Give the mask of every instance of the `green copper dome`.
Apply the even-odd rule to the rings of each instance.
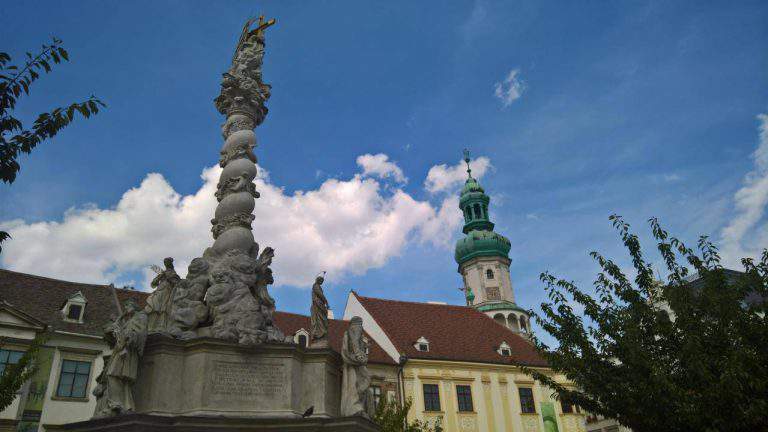
[[[500,256],[507,257],[511,246],[510,241],[504,236],[492,231],[488,231],[472,230],[465,237],[457,241],[455,249],[455,259],[458,265],[472,258],[480,256]]]
[[[459,206],[464,215],[465,223],[462,231],[467,235],[457,242],[455,250],[455,260],[460,264],[472,258],[479,256],[502,256],[507,258],[511,245],[507,238],[493,231],[495,225],[489,220],[488,209],[490,199],[477,180],[472,177],[469,165],[469,153],[465,151],[465,161],[467,165],[468,178],[461,192]]]

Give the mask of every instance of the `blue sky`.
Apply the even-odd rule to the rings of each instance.
[[[270,174],[261,187],[271,192],[255,222],[277,248],[277,284],[273,291],[281,309],[303,313],[309,306],[308,279],[325,266],[333,269],[327,288],[332,307],[340,314],[350,288],[374,297],[462,302],[452,245],[461,233],[450,200],[459,184],[453,180],[438,192],[424,187],[430,168],[436,178],[458,164],[464,146],[491,165],[480,181],[492,196],[491,211],[497,230],[511,239],[512,277],[519,305],[535,308],[545,297],[538,276],[544,269],[589,286],[597,270],[587,253],[595,249],[624,261],[625,255],[606,217],[620,213],[647,239],[647,218],[657,215],[670,230],[691,243],[702,233],[724,242],[728,260],[754,253],[768,244],[765,210],[768,160],[768,119],[758,116],[768,111],[768,4],[762,2],[542,2],[538,1],[392,2],[327,1],[319,2],[82,2],[12,2],[0,18],[0,40],[17,61],[54,35],[63,40],[72,60],[38,82],[16,112],[29,121],[38,112],[95,94],[109,106],[92,120],[80,121],[23,159],[21,173],[13,186],[0,185],[0,224],[15,234],[0,256],[4,268],[90,282],[145,285],[147,266],[169,254],[186,263],[209,239],[207,221],[211,216],[202,171],[217,162],[222,118],[212,106],[244,19],[262,13],[279,21],[268,33],[264,79],[274,87],[266,122],[257,129],[259,164]],[[302,229],[315,218],[322,219],[305,242]],[[377,171],[357,158],[380,154]],[[362,210],[353,206],[357,193],[366,196]],[[391,161],[408,181],[398,181]],[[143,208],[156,197],[158,208]],[[293,264],[279,264],[281,255]]]

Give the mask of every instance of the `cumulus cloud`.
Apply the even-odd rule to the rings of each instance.
[[[509,72],[504,80],[495,84],[494,89],[494,96],[500,100],[504,108],[510,106],[515,100],[519,99],[526,88],[525,83],[519,78],[520,70],[518,69],[514,69]]]
[[[407,179],[404,175],[402,170],[396,163],[389,161],[389,157],[385,154],[379,153],[375,155],[365,154],[357,157],[356,162],[363,170],[363,176],[375,176],[384,179],[391,177],[398,183],[406,183]]]
[[[434,194],[440,192],[452,191],[456,186],[462,183],[467,179],[466,166],[465,161],[461,161],[455,165],[449,166],[445,164],[432,166],[428,172],[424,186],[427,191]],[[480,157],[470,161],[473,177],[477,179],[481,178],[491,166],[489,158],[484,157]]]
[[[384,189],[378,180],[359,173],[346,180],[328,178],[316,189],[288,194],[281,188],[271,183],[264,170],[260,169],[261,175],[255,181],[261,196],[257,201],[253,226],[254,236],[261,245],[275,247],[276,253],[273,267],[277,285],[309,286],[318,270],[327,270],[331,279],[350,274],[361,274],[369,269],[383,266],[410,242],[416,242],[444,246],[457,231],[462,219],[455,196],[448,196],[437,204],[418,200],[399,188]],[[0,222],[0,228],[9,231],[13,238],[3,245],[3,267],[13,270],[84,282],[112,282],[142,276],[145,283],[152,275],[147,266],[160,263],[163,257],[174,256],[178,271],[183,275],[189,262],[212,244],[210,220],[217,204],[214,195],[220,167],[203,169],[201,189],[190,195],[180,195],[161,174],[149,173],[138,186],[126,191],[114,208],[100,208],[91,205],[68,210],[60,221],[28,223],[22,220]],[[360,163],[364,173],[367,165]]]
[[[722,255],[727,265],[738,266],[740,257],[756,257],[768,243],[768,223],[764,221],[765,210],[768,203],[768,115],[761,114],[757,116],[759,123],[759,140],[757,148],[752,155],[754,162],[754,168],[744,178],[743,185],[734,196],[736,214],[722,231],[721,235]]]

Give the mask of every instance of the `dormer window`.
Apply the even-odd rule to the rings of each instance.
[[[67,315],[67,319],[76,321],[80,321],[81,320],[82,310],[82,306],[77,304],[71,304],[68,308]]]
[[[424,352],[428,352],[429,350],[429,341],[423,336],[418,339],[414,345],[415,348],[419,351]]]
[[[493,270],[489,269],[487,269],[486,272],[486,278],[491,280],[494,279],[494,274]]]
[[[81,292],[78,292],[69,298],[61,310],[63,320],[68,322],[83,323],[84,314],[87,302],[87,301]]]
[[[511,348],[505,341],[503,342],[502,342],[497,351],[499,354],[506,357],[511,356]]]
[[[309,333],[306,329],[302,328],[298,330],[297,330],[295,334],[294,335],[294,343],[306,348],[309,344]]]

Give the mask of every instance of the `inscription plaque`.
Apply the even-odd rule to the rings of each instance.
[[[286,379],[284,365],[280,363],[239,363],[218,361],[214,363],[213,371],[211,375],[211,395],[215,396],[238,400],[247,400],[257,396],[275,396],[285,393]]]

